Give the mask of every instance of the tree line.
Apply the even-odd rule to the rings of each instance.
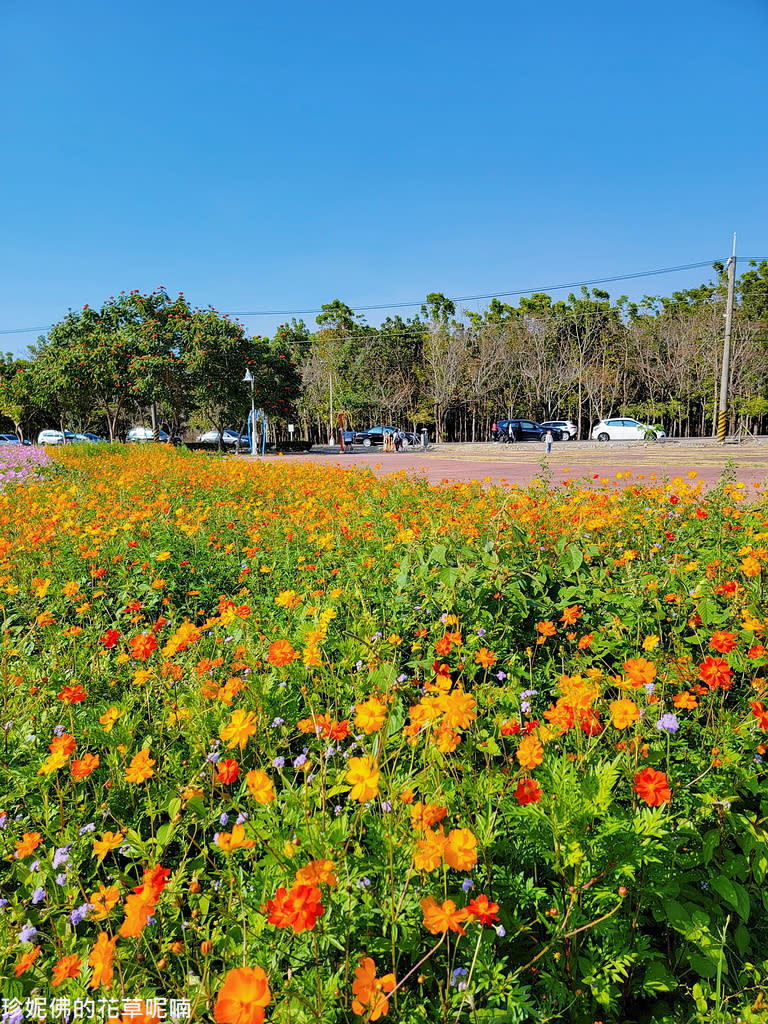
[[[574,419],[583,439],[597,420],[621,414],[663,427],[669,436],[713,434],[718,403],[727,285],[726,268],[716,262],[714,280],[700,286],[637,302],[585,287],[561,301],[537,292],[512,305],[494,298],[482,313],[460,311],[441,293],[430,293],[417,316],[388,318],[375,328],[338,299],[323,306],[313,331],[300,319],[280,326],[272,338],[248,338],[242,324],[211,309],[193,309],[181,293],[174,301],[161,289],[147,295],[134,291],[111,297],[99,308],[71,312],[32,347],[28,360],[6,356],[0,367],[0,412],[21,436],[40,425],[102,429],[110,439],[119,437],[154,404],[171,433],[182,433],[192,422],[221,428],[246,422],[251,390],[242,381],[246,368],[253,374],[255,403],[264,408],[278,437],[295,421],[307,440],[326,441],[342,422],[358,430],[378,422],[428,430],[435,440],[487,440],[494,420],[518,415],[536,420]],[[768,261],[752,264],[736,281],[729,394],[729,428],[764,432],[768,426]]]

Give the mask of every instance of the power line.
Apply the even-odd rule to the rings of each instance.
[[[553,285],[549,284],[512,290],[502,290],[475,295],[446,297],[450,301],[456,303],[479,301],[501,298],[516,297],[539,292],[550,292],[599,285],[687,271],[713,265],[716,260],[705,260],[688,264],[633,273]],[[292,316],[316,314],[323,311],[321,307],[286,310],[226,311],[227,316]],[[387,303],[357,306],[354,310],[362,312],[393,309],[419,307],[425,304],[425,299],[407,302]],[[44,333],[54,325],[48,325],[44,327],[34,327],[10,329],[0,329],[0,336],[28,333]],[[768,257],[751,257],[737,257],[738,263],[763,262]]]

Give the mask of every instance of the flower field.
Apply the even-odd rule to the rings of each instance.
[[[447,485],[319,465],[226,460],[150,446],[130,450],[117,445],[60,450],[19,479],[6,475],[0,491],[0,590],[3,759],[0,799],[0,991],[6,1024],[28,1019],[197,1020],[234,1024],[376,1021],[599,1022],[765,1021],[768,1002],[768,794],[764,760],[768,717],[765,581],[768,561],[768,508],[732,480],[705,494],[694,477],[616,487],[581,479],[556,490]]]

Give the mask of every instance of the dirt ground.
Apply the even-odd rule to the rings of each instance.
[[[544,445],[532,442],[513,445],[490,443],[434,445],[427,449],[392,453],[357,448],[342,454],[337,446],[315,447],[310,453],[266,457],[292,461],[367,466],[377,475],[405,472],[424,476],[432,483],[475,480],[489,484],[499,483],[525,485],[542,474],[542,463],[546,464],[553,484],[582,479],[598,484],[606,480],[621,486],[638,481],[668,480],[694,472],[709,487],[718,481],[726,468],[733,470],[736,479],[752,489],[755,484],[762,486],[768,477],[768,441],[753,440],[739,444],[718,444],[714,439],[671,441],[659,444],[639,442],[574,442],[555,444],[550,455],[545,457]]]

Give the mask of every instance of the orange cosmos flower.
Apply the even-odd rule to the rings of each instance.
[[[228,971],[214,1007],[214,1020],[219,1024],[263,1024],[265,1017],[264,1009],[271,1000],[271,994],[266,975],[262,968],[242,967]]]
[[[396,980],[394,974],[388,974],[377,980],[375,963],[371,957],[364,957],[355,971],[355,980],[352,986],[352,991],[355,998],[352,1004],[352,1012],[361,1016],[366,1015],[366,1020],[373,1022],[388,1013],[389,1002],[385,994],[391,992],[396,986]]]
[[[634,791],[650,806],[660,806],[672,799],[666,774],[647,767],[635,775]]]
[[[754,700],[756,701],[750,701],[750,705],[753,714],[757,721],[759,728],[764,732],[768,731],[768,710],[766,710],[762,702]]]
[[[748,556],[742,560],[742,570],[745,576],[750,577],[756,577],[760,575],[761,567],[760,562],[752,556]]]
[[[452,829],[448,834],[443,849],[443,859],[449,867],[462,871],[470,870],[477,863],[477,839],[470,830],[462,828],[460,829]]]
[[[430,872],[439,867],[443,859],[443,852],[446,840],[443,830],[442,825],[439,830],[433,831],[427,830],[423,839],[416,841],[417,850],[414,854],[414,864],[417,870]]]
[[[640,717],[640,709],[634,702],[625,698],[610,703],[610,708],[612,716],[612,724],[617,729],[624,729],[629,727],[635,723]]]
[[[295,880],[297,884],[310,885],[327,884],[333,888],[337,883],[337,878],[333,872],[334,866],[334,862],[330,860],[322,859],[320,860],[314,860],[296,872]]]
[[[87,752],[82,759],[77,759],[72,762],[71,769],[71,775],[77,782],[89,776],[99,765],[100,761],[98,754],[94,755]]]
[[[268,651],[268,660],[270,664],[276,667],[282,667],[287,665],[298,656],[296,652],[288,641],[284,639],[280,639],[270,644]]]
[[[657,675],[657,671],[655,663],[644,658],[640,657],[635,659],[628,659],[624,664],[624,671],[630,683],[633,688],[638,688],[652,682]]]
[[[724,654],[730,653],[736,645],[736,637],[733,632],[716,630],[710,639],[710,647],[719,653]]]
[[[413,805],[410,813],[412,829],[427,829],[442,820],[447,814],[447,807],[436,804],[425,804],[418,802]]]
[[[21,859],[29,855],[36,850],[42,840],[41,834],[37,832],[28,832],[23,834],[22,839],[15,843],[15,858]]]
[[[386,719],[386,706],[378,699],[373,697],[357,705],[355,716],[355,722],[358,727],[362,729],[365,734],[369,735],[381,729]]]
[[[52,976],[52,987],[56,987],[69,978],[76,978],[79,974],[80,968],[82,964],[82,960],[75,955],[64,955],[54,966]]]
[[[121,716],[121,712],[115,707],[110,707],[104,714],[100,716],[99,721],[104,727],[105,732],[110,732],[112,729],[115,723]]]
[[[438,904],[431,895],[422,899],[420,903],[424,916],[423,923],[426,929],[433,934],[438,934],[450,930],[462,935],[467,934],[461,925],[468,917],[467,909],[458,910],[453,900],[445,900],[442,904]]]
[[[238,848],[252,849],[255,845],[255,840],[245,838],[245,830],[243,825],[234,824],[231,833],[219,833],[216,841],[218,846],[224,853],[229,853]]]
[[[353,786],[349,797],[362,803],[372,799],[378,794],[379,782],[379,770],[373,757],[353,757],[348,760],[348,770],[344,779]]]
[[[16,977],[18,977],[26,971],[38,957],[40,952],[41,947],[37,945],[30,951],[24,954],[20,960],[15,966],[14,971]]]
[[[291,926],[297,934],[305,930],[313,930],[317,919],[324,914],[325,908],[320,904],[321,894],[317,885],[296,884],[287,893],[284,888],[278,889],[274,901],[267,901],[268,921],[280,928]]]
[[[154,772],[152,767],[156,762],[151,758],[147,749],[143,749],[133,757],[125,776],[127,782],[135,784],[139,784],[154,776]]]
[[[536,629],[542,637],[548,637],[556,635],[556,625],[550,620],[537,622]]]
[[[115,946],[118,937],[109,938],[107,934],[102,932],[98,936],[97,940],[89,955],[88,962],[93,969],[89,987],[94,989],[102,985],[107,988],[111,986],[113,975],[113,959]]]
[[[732,684],[732,671],[727,662],[722,658],[717,658],[707,657],[700,666],[699,677],[712,689],[720,688],[724,690],[729,690]]]
[[[489,901],[486,895],[481,894],[476,898],[471,900],[466,909],[469,916],[477,920],[483,925],[490,925],[499,920],[498,914],[499,908],[498,904]]]
[[[559,621],[563,622],[567,626],[573,626],[583,614],[580,605],[565,608]]]
[[[158,642],[152,633],[140,634],[129,641],[129,646],[131,650],[131,657],[137,660],[145,660],[149,658],[153,652],[158,646]]]
[[[240,767],[236,760],[231,757],[217,763],[217,769],[216,780],[226,785],[236,781],[240,774]]]
[[[584,634],[579,640],[577,645],[580,650],[584,650],[588,649],[591,645],[593,640],[594,634],[590,632],[591,633]]]
[[[496,663],[497,659],[495,653],[483,647],[475,653],[475,662],[479,665],[486,669],[491,668]]]
[[[681,709],[693,709],[697,707],[697,701],[694,695],[687,690],[685,690],[678,694],[673,698],[673,703],[676,708]]]
[[[522,739],[516,753],[518,761],[522,767],[531,770],[537,767],[543,760],[543,747],[539,739],[533,735],[529,735]]]
[[[459,688],[452,692],[440,694],[436,699],[437,707],[444,712],[443,725],[446,729],[466,729],[477,717],[475,698]]]
[[[532,779],[521,779],[518,783],[514,794],[521,806],[531,803],[540,802],[542,793],[539,783]]]
[[[106,886],[101,884],[98,891],[91,893],[88,901],[94,906],[89,917],[94,920],[102,920],[108,916],[111,911],[117,904],[120,898],[120,889],[116,886]]]
[[[122,843],[124,839],[124,833],[121,831],[114,832],[106,831],[101,840],[94,840],[93,849],[94,855],[102,862],[108,852],[119,847]]]
[[[250,795],[258,804],[266,804],[271,802],[275,796],[273,784],[267,774],[261,769],[255,769],[246,773],[245,780]]]
[[[228,725],[221,728],[220,735],[221,740],[227,744],[228,748],[239,746],[242,751],[245,747],[249,738],[257,731],[255,712],[236,709],[233,713]]]
[[[64,732],[60,737],[54,737],[52,741],[49,745],[49,749],[52,754],[61,753],[68,757],[76,748],[76,742],[72,736]]]

